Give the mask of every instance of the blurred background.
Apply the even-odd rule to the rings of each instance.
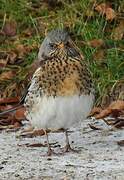
[[[95,105],[99,105],[102,106],[107,105],[112,101],[118,99],[124,100],[124,0],[109,0],[107,1],[101,0],[33,0],[0,0],[0,98],[13,97],[21,97],[26,89],[27,81],[27,77],[31,69],[33,72],[32,63],[36,61],[39,47],[46,33],[50,30],[56,28],[65,28],[69,31],[71,36],[84,55],[85,59],[89,65],[94,80],[96,92],[96,100]]]

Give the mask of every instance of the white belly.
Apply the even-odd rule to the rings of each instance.
[[[80,95],[82,96],[74,95],[76,96],[66,97],[47,97],[45,96],[41,98],[37,98],[31,112],[26,114],[27,119],[31,122],[32,126],[38,129],[42,129],[40,128],[47,129],[51,129],[68,128],[70,127],[81,120],[85,119],[91,110],[93,104],[94,96],[92,95]]]

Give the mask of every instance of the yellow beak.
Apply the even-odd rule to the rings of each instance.
[[[60,49],[64,48],[64,43],[60,43],[58,46],[59,49],[60,47]]]

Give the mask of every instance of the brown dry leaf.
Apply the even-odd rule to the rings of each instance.
[[[38,143],[32,144],[27,143],[25,144],[18,144],[18,146],[23,147],[21,146],[32,147],[47,147],[47,144]]]
[[[25,108],[23,107],[21,108],[17,110],[16,110],[15,114],[15,118],[18,120],[22,120],[26,119],[25,114],[24,116],[25,110]]]
[[[94,117],[97,119],[99,119],[104,118],[111,114],[112,115],[115,117],[118,117],[121,111],[124,110],[124,101],[120,100],[116,100],[118,101],[113,101],[106,109],[102,110],[99,114]]]
[[[111,114],[112,110],[111,112],[111,109],[107,108],[103,110],[99,113],[101,114],[95,115],[96,120],[97,119],[101,119],[106,117]]]
[[[37,143],[33,144],[27,144],[27,147],[47,147],[47,144]]]
[[[111,8],[107,8],[105,14],[106,12],[106,20],[113,20],[116,16],[116,12]]]
[[[106,9],[108,6],[104,3],[100,3],[102,4],[96,5],[95,10],[100,13],[103,14],[105,14]]]
[[[8,80],[13,78],[16,74],[16,72],[9,70],[11,71],[7,71],[0,74],[0,81]]]
[[[114,28],[111,38],[114,40],[121,40],[123,38],[124,34],[124,20],[121,20],[119,24],[116,28]]]
[[[18,44],[17,46],[16,44],[16,49],[15,50],[18,55],[19,58],[25,57],[24,56],[27,52],[27,51],[23,44]]]
[[[89,116],[93,116],[100,113],[102,110],[102,108],[100,107],[94,107],[91,111],[89,115]]]
[[[20,134],[21,137],[25,137],[32,138],[38,136],[43,136],[45,133],[43,129],[39,130],[35,130],[24,133]]]
[[[12,20],[8,20],[8,22],[7,20],[3,28],[3,33],[4,31],[5,35],[10,36],[15,36],[16,34],[17,25],[16,21]]]
[[[92,40],[87,42],[87,46],[88,45],[95,48],[100,47],[104,45],[104,41],[101,39],[94,39]]]
[[[10,98],[0,98],[0,104],[14,103],[18,103],[20,99],[19,97],[12,97]]]
[[[102,4],[97,5],[95,8],[96,11],[104,15],[106,15],[106,20],[112,20],[116,17],[116,13],[109,5],[105,3],[100,3]]]
[[[113,101],[109,106],[110,109],[115,110],[124,110],[124,101],[122,100],[116,100],[118,101]]]
[[[35,130],[34,129],[33,134],[34,138],[36,136],[41,136],[45,134],[44,130],[42,129],[40,130]]]
[[[16,49],[14,50],[15,52],[18,56],[18,58],[22,59],[24,56],[30,52],[32,52],[30,51],[34,48],[32,46],[28,47],[30,46],[26,46],[22,44],[14,44],[16,45]]]

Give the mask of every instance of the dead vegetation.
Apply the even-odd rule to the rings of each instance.
[[[124,55],[123,56],[124,46],[123,41],[124,35],[123,1],[113,2],[115,1],[89,1],[85,0],[84,2],[80,1],[36,1],[28,1],[24,0],[20,3],[11,3],[13,2],[3,0],[1,4],[2,10],[0,16],[0,41],[1,45],[0,50],[0,113],[14,107],[19,103],[21,98],[24,94],[33,73],[37,67],[37,54],[39,46],[45,34],[49,29],[57,27],[66,27],[71,33],[72,37],[76,42],[79,47],[84,54],[92,72],[96,90],[96,100],[95,107],[91,114],[97,119],[103,119],[109,125],[118,128],[124,127],[124,123],[123,119],[124,113]],[[11,128],[15,128],[17,129],[23,125],[22,121],[25,119],[24,114],[24,107],[0,117],[0,130]],[[109,116],[112,117],[111,121],[104,119]]]

